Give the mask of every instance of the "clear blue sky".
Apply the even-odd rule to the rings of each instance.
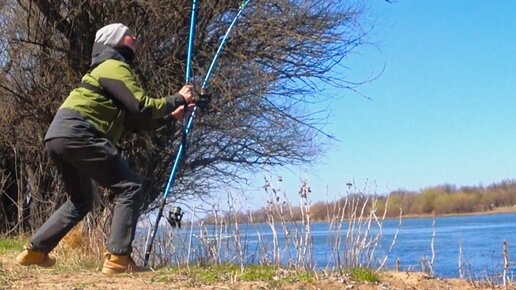
[[[364,187],[367,181],[375,185],[368,188],[370,192],[385,193],[398,189],[415,190],[446,183],[458,185],[486,185],[516,177],[516,26],[516,1],[400,1],[390,4],[380,0],[368,1],[367,21],[374,24],[374,30],[367,36],[367,40],[376,44],[360,47],[343,62],[351,70],[343,72],[353,81],[359,81],[386,68],[377,79],[360,87],[358,91],[370,97],[371,101],[345,90],[333,90],[329,92],[338,95],[338,100],[333,103],[334,111],[326,131],[342,141],[333,145],[321,162],[309,170],[282,174],[285,180],[282,186],[292,195],[296,195],[300,177],[307,177],[313,189],[312,200],[324,200],[328,186],[330,198],[346,192],[345,184],[353,180],[358,188]],[[256,197],[258,205],[263,197]]]

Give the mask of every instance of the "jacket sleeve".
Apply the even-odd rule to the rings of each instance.
[[[137,132],[135,133],[146,131],[154,131],[160,128],[165,127],[167,128],[174,127],[177,122],[169,115],[162,118],[150,121],[146,121],[142,122],[141,118],[135,117],[138,116],[133,114],[129,114],[125,116],[124,123],[124,128],[129,132]]]
[[[129,114],[133,115],[132,117],[143,122],[160,119],[169,114],[178,107],[185,104],[185,100],[180,94],[176,94],[163,98],[150,98],[139,85],[133,72],[127,64],[116,60],[109,60],[102,64],[103,68],[100,71],[97,79],[101,87],[110,94],[112,98],[122,105]]]

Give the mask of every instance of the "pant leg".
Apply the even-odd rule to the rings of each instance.
[[[135,174],[121,158],[116,149],[106,138],[90,138],[86,140],[79,140],[71,139],[67,140],[66,149],[63,159],[76,168],[81,174],[94,180],[102,186],[107,187],[115,194],[113,216],[111,224],[111,231],[109,236],[107,248],[110,253],[122,255],[128,254],[132,252],[132,242],[134,238],[137,223],[142,199],[142,179],[139,175]]]
[[[30,241],[29,247],[34,250],[48,253],[55,248],[63,237],[91,210],[93,202],[93,194],[90,179],[83,175],[75,168],[60,158],[63,143],[58,138],[54,142],[46,143],[46,149],[58,167],[58,169],[63,178],[68,199],[38,230],[32,237]]]
[[[115,190],[121,190],[118,192],[123,192],[116,195],[111,226],[111,230],[107,246],[108,251],[113,254],[124,255],[132,253],[132,242],[134,239],[136,228],[139,216],[139,212],[142,200],[141,187],[141,182],[129,182],[122,183],[122,187],[128,187],[128,189],[118,188]],[[109,188],[115,191],[114,187],[119,187],[120,183]]]
[[[113,213],[107,247],[108,251],[113,254],[126,255],[132,253],[132,242],[134,238],[142,201],[142,178],[131,171],[126,163],[117,155],[117,158],[105,163],[103,169],[92,174],[93,179],[100,184],[109,188],[115,195]]]

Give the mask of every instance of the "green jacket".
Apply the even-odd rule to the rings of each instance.
[[[151,123],[168,115],[176,108],[185,104],[184,98],[179,94],[159,99],[149,97],[137,82],[136,77],[129,64],[119,50],[105,46],[97,47],[94,50],[92,65],[93,69],[83,76],[81,86],[74,88],[59,109],[66,111],[71,110],[77,112],[91,125],[114,144],[118,141],[124,128],[124,124],[127,118],[131,117],[139,123]],[[50,137],[48,132],[46,139],[65,136],[55,136],[64,134],[65,130],[58,130],[54,128],[53,132],[62,132]],[[51,124],[55,127],[59,124]]]

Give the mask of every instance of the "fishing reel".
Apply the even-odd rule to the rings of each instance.
[[[170,225],[174,228],[181,228],[181,221],[183,217],[184,213],[183,213],[181,208],[179,207],[175,207],[171,208],[166,218]]]
[[[200,92],[199,96],[196,101],[196,106],[204,113],[206,113],[208,111],[210,103],[211,103],[211,94],[208,89],[203,87]]]

